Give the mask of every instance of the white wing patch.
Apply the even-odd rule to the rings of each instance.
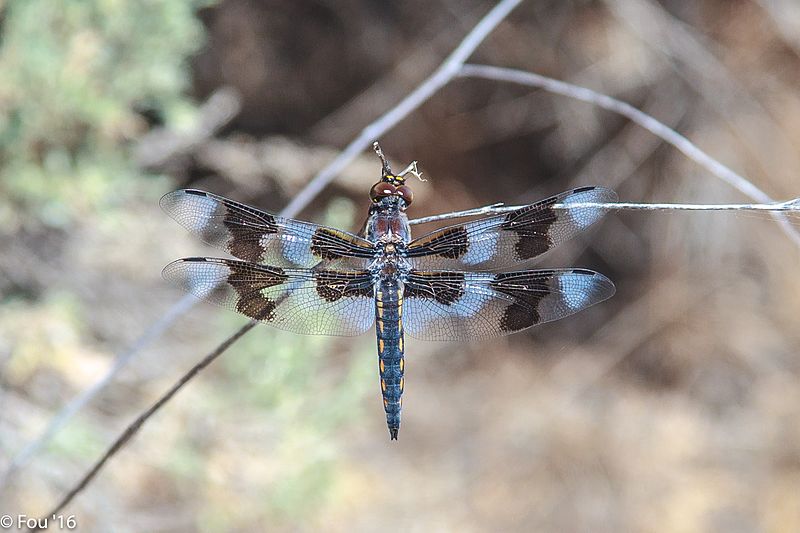
[[[470,266],[480,264],[491,260],[497,252],[498,243],[501,236],[499,232],[493,232],[480,236],[480,240],[470,241],[466,253],[460,259],[465,265]]]
[[[594,189],[575,193],[565,197],[561,202],[565,205],[614,201],[618,200],[615,194],[611,190]],[[569,218],[576,228],[583,230],[587,228],[596,222],[605,215],[606,210],[599,208],[575,208],[571,209],[567,209]]]
[[[570,311],[577,311],[585,308],[591,299],[593,286],[596,282],[593,278],[589,277],[584,278],[571,276],[563,276],[558,278],[560,296]]]

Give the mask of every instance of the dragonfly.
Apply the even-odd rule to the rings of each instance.
[[[176,221],[205,242],[237,258],[190,257],[177,260],[164,267],[163,277],[189,293],[258,321],[299,334],[357,336],[375,326],[380,384],[390,440],[396,440],[400,427],[404,386],[404,335],[431,341],[474,341],[507,335],[566,317],[612,297],[616,286],[603,274],[582,268],[514,270],[547,252],[599,220],[607,210],[580,204],[599,204],[618,200],[613,190],[591,186],[576,188],[514,210],[444,227],[413,239],[406,211],[414,200],[407,176],[418,176],[416,161],[396,175],[376,143],[382,167],[380,180],[371,187],[368,217],[360,234],[275,215],[202,190],[184,189],[168,193],[160,201],[162,208]]]

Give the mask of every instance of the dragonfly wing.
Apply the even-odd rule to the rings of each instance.
[[[343,271],[319,269],[291,269],[216,258],[187,258],[170,263],[163,271],[164,278],[185,290],[205,300],[282,329],[303,334],[350,336],[359,335],[371,327],[374,321],[374,283],[369,271]]]
[[[217,247],[244,261],[286,267],[312,267],[323,261],[339,261],[355,268],[365,268],[375,255],[374,246],[368,241],[348,232],[297,220],[280,217],[208,192],[191,189],[183,189],[166,194],[160,201],[162,208],[179,223],[207,243]]]
[[[409,243],[406,254],[413,267],[420,270],[498,270],[514,266],[543,254],[591,225],[603,216],[607,210],[599,207],[553,207],[554,204],[606,203],[616,201],[618,196],[612,190],[599,187],[581,187],[546,199],[505,214],[493,216],[471,222],[449,226],[432,232]]]
[[[410,271],[404,286],[405,330],[410,336],[426,340],[457,341],[482,339],[507,335],[539,324],[564,318],[611,297],[615,291],[614,283],[600,273],[582,269],[543,269],[504,273],[475,273],[448,271]]]

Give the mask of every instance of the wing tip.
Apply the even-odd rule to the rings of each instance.
[[[219,262],[214,260],[216,258],[202,257],[187,257],[175,260],[167,264],[162,270],[162,278],[168,281],[176,281],[169,275],[173,274],[178,264],[192,263],[205,262]]]
[[[159,205],[163,211],[169,214],[170,212],[169,208],[174,202],[175,197],[178,196],[181,190],[176,190],[165,193],[159,200]]]
[[[205,197],[209,197],[210,193],[197,189],[185,188],[187,189],[178,189],[168,192],[161,197],[159,201],[159,204],[162,209],[169,214],[172,213],[171,208],[178,202],[180,197],[188,195]]]
[[[178,264],[185,263],[186,259],[178,259],[169,263],[162,269],[161,273],[162,279],[170,282],[174,282],[174,278],[172,276]]]
[[[176,265],[183,262],[185,259],[177,259],[165,265],[161,272],[161,275],[164,280],[171,281],[170,274],[173,272]]]
[[[616,287],[612,280],[602,273],[588,269],[576,268],[571,270],[571,273],[591,277],[595,283],[592,293],[597,296],[597,300],[593,299],[592,305],[599,303],[608,299],[615,295],[616,291]]]
[[[616,294],[616,286],[609,278],[602,274],[597,273],[598,278],[600,282],[597,289],[598,299],[596,303],[599,303],[609,299]]]

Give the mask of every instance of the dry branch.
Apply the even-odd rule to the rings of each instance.
[[[623,116],[672,145],[693,161],[758,203],[765,204],[773,204],[774,200],[750,181],[715,159],[703,151],[688,139],[679,133],[627,103],[587,88],[578,86],[530,72],[513,69],[483,65],[463,65],[459,77],[478,78],[516,83],[545,90],[549,92],[580,100],[619,114]],[[784,231],[796,245],[800,246],[800,234],[785,217],[777,212],[774,216]]]

